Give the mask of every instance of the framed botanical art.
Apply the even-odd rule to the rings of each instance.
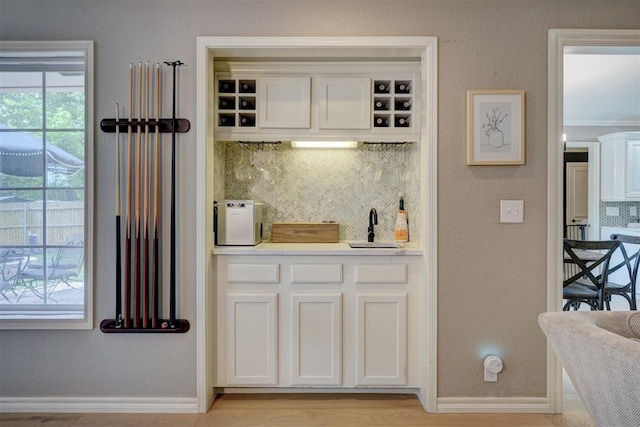
[[[524,101],[525,93],[521,90],[469,90],[467,94],[467,165],[521,165],[525,163],[525,147],[524,143],[525,127]]]

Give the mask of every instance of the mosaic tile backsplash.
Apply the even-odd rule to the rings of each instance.
[[[626,227],[629,222],[639,222],[640,218],[640,202],[633,201],[625,202],[618,202],[608,201],[600,203],[600,218],[601,226],[612,227]],[[619,216],[606,216],[606,207],[619,207]],[[635,207],[636,215],[630,215],[631,207]]]
[[[266,146],[261,150],[248,150],[233,142],[216,142],[216,150],[214,170],[214,195],[216,200],[231,199],[259,200],[265,202],[265,240],[270,240],[272,222],[319,222],[325,220],[336,221],[340,226],[340,240],[366,240],[370,208],[376,208],[378,215],[378,224],[375,228],[376,241],[391,241],[394,237],[394,228],[400,192],[405,192],[405,207],[409,221],[409,241],[419,243],[419,195],[420,157],[419,143],[408,144],[402,149],[389,149],[381,150],[374,148],[342,149],[294,149],[285,141],[274,150]],[[251,164],[252,178],[246,181],[239,180],[235,172],[244,155],[244,164]],[[274,161],[278,168],[273,179],[267,180],[259,170],[263,168],[269,170]],[[399,170],[410,172],[410,178],[404,182],[396,177]],[[376,169],[380,171],[379,180],[366,167],[377,163]]]

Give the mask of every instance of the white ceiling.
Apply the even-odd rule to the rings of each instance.
[[[619,48],[603,47],[595,48],[578,48],[564,54],[564,126],[640,126],[640,49],[630,48],[623,50]]]

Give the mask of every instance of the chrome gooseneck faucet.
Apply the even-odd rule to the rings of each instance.
[[[376,209],[372,208],[369,213],[369,217],[368,238],[368,242],[374,242],[375,235],[374,230],[374,225],[378,225],[377,213]]]

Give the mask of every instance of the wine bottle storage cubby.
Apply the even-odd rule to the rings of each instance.
[[[219,127],[256,127],[256,79],[224,79],[220,78],[217,83],[217,123]]]
[[[413,81],[406,79],[399,80],[373,79],[373,124],[374,128],[409,128],[412,126],[413,100]]]

